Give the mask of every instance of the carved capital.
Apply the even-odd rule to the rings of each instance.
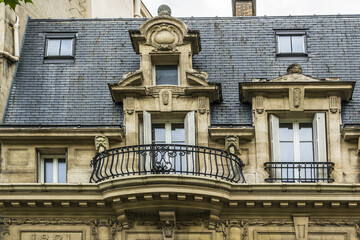
[[[237,152],[239,152],[239,138],[236,136],[227,136],[225,139],[225,146],[227,150],[229,150],[230,153],[235,154]]]
[[[99,153],[105,151],[109,149],[109,142],[108,138],[103,135],[98,135],[97,137],[96,135],[94,139],[95,143],[95,149],[97,153]]]

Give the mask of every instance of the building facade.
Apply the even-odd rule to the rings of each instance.
[[[359,16],[311,16],[224,18],[173,18],[169,8],[163,5],[159,9],[158,17],[147,19],[79,19],[75,20],[37,19],[28,20],[21,56],[13,82],[0,130],[1,151],[0,194],[0,240],[55,240],[212,239],[217,240],[338,239],[351,240],[360,238],[359,202],[360,198],[359,171],[359,92],[357,83],[360,72],[360,45]]]
[[[28,17],[45,19],[49,18],[56,19],[87,18],[116,18],[151,17],[150,13],[145,6],[140,0],[108,0],[104,1],[94,0],[62,0],[56,1],[42,0],[38,0],[31,4],[26,4],[18,5],[15,11],[3,3],[0,3],[0,118],[2,119],[11,84],[15,70],[16,63],[19,59],[19,51],[21,44]]]

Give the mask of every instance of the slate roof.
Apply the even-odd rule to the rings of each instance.
[[[144,19],[112,19],[50,20],[30,20],[27,27],[20,60],[8,102],[3,124],[11,125],[120,125],[123,120],[122,106],[113,104],[107,84],[118,82],[126,72],[137,70],[139,66],[139,56],[134,53],[127,30],[138,29]],[[360,77],[360,16],[338,16],[297,16],[273,17],[202,18],[182,18],[191,30],[200,30],[202,52],[193,58],[193,69],[208,72],[210,82],[222,83],[223,102],[211,106],[211,125],[251,125],[251,104],[243,104],[239,101],[238,82],[249,81],[253,78],[274,78],[284,74],[288,65],[295,62],[302,66],[304,74],[317,78],[338,77],[345,81],[357,81]],[[43,64],[45,37],[46,32],[77,32],[76,55],[75,64]],[[276,58],[274,29],[306,29],[307,35],[308,59],[290,59]],[[344,103],[342,112],[343,124],[359,124],[360,84],[356,84],[353,99],[348,103]]]

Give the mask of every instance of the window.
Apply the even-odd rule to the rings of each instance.
[[[178,65],[155,65],[155,85],[178,85]]]
[[[45,60],[52,62],[55,62],[53,61],[49,61],[52,60],[59,60],[61,61],[59,62],[64,62],[60,60],[72,60],[74,58],[75,48],[75,34],[48,34],[46,37],[45,58]]]
[[[306,42],[306,38],[305,31],[276,31],[276,44],[277,42],[276,50],[278,56],[305,56],[307,55]]]
[[[65,155],[42,155],[40,158],[39,179],[41,183],[66,183],[66,159]]]
[[[326,136],[325,113],[315,113],[313,119],[301,120],[281,119],[275,115],[270,115],[270,124],[271,144],[272,162],[275,163],[274,167],[275,171],[274,175],[277,175],[276,179],[280,179],[284,182],[313,182],[318,179],[325,179],[329,176],[327,175]]]
[[[153,123],[152,126],[152,144],[185,144],[185,136],[184,123],[182,122],[180,123],[168,121],[164,123]]]

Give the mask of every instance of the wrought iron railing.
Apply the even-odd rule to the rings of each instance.
[[[291,183],[298,182],[304,183],[325,182],[331,183],[335,179],[331,178],[331,174],[334,169],[334,163],[330,162],[265,162],[265,169],[268,173],[269,177],[264,180],[267,182],[287,182]]]
[[[225,151],[212,148],[186,145],[160,144],[153,145],[142,145],[130,146],[112,149],[99,153],[92,159],[91,164],[93,171],[89,182],[100,182],[108,179],[112,179],[124,176],[134,175],[157,174],[178,174],[213,177],[223,179],[232,182],[245,182],[242,170],[244,164],[238,156]]]

